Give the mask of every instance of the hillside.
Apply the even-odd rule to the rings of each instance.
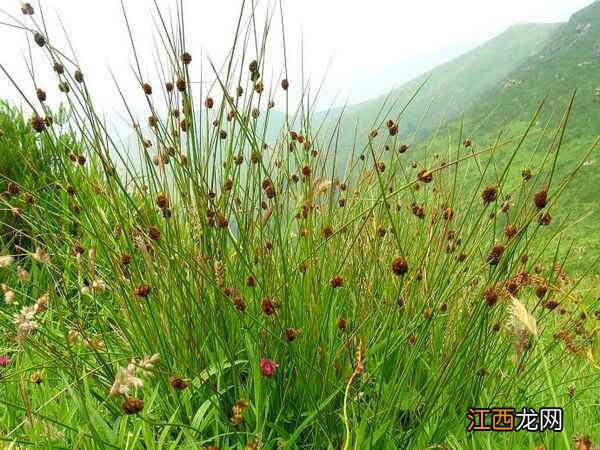
[[[600,134],[600,2],[596,2],[573,15],[569,21],[559,27],[539,53],[528,58],[515,70],[478,100],[464,115],[466,132],[476,138],[480,147],[493,144],[500,129],[505,129],[508,135],[521,132],[539,103],[546,97],[544,108],[533,131],[540,132],[545,127],[552,131],[558,125],[572,95],[576,92],[575,100],[556,171],[559,176],[565,176],[581,161]],[[600,220],[600,194],[597,188],[600,184],[600,156],[596,148],[583,164],[575,180],[565,193],[562,202],[556,209],[564,221],[579,222],[566,238],[575,238],[579,245],[572,250],[582,260],[591,256],[600,257],[600,235],[597,224]],[[526,146],[515,162],[516,168],[530,165],[540,152],[537,147]],[[458,131],[460,124],[452,121],[439,135],[448,135]]]
[[[559,25],[554,24],[522,24],[513,26],[494,38],[473,50],[438,67],[418,77],[386,95],[358,104],[347,107],[344,115],[353,126],[357,121],[367,130],[376,119],[381,109],[395,105],[393,109],[397,114],[425,81],[425,84],[410,106],[400,123],[400,132],[411,133],[419,129],[429,129],[439,125],[466,111],[483,94],[501,82],[527,59],[544,47]]]

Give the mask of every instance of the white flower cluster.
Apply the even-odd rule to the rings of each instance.
[[[144,386],[144,382],[141,377],[149,377],[154,365],[160,358],[159,354],[155,354],[150,356],[146,356],[140,360],[132,359],[126,368],[120,367],[117,371],[114,382],[111,388],[109,395],[112,396],[120,394],[123,395],[128,396],[132,387],[138,387],[140,388]]]

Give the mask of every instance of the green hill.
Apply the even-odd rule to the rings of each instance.
[[[464,112],[474,104],[478,98],[504,80],[527,59],[544,47],[559,26],[555,24],[523,24],[513,26],[489,41],[469,52],[438,67],[420,76],[388,94],[363,103],[348,106],[345,110],[344,115],[348,126],[353,126],[358,121],[360,127],[367,130],[380,118],[379,113],[382,109],[391,111],[391,115],[397,115],[421,85],[425,84],[407,110],[400,123],[400,132],[411,133],[421,129],[429,129],[440,125]],[[335,116],[339,110],[330,112]]]

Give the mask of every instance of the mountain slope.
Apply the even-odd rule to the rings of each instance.
[[[487,42],[473,50],[440,66],[393,91],[388,95],[379,97],[369,101],[347,107],[344,115],[351,121],[359,120],[363,127],[368,128],[376,119],[382,107],[386,108],[394,104],[392,115],[399,112],[415,93],[419,86],[426,82],[418,95],[410,105],[400,124],[400,131],[405,133],[435,127],[466,111],[480,96],[506,78],[508,74],[520,66],[523,61],[543,48],[558,27],[556,24],[526,24],[514,26]]]
[[[442,136],[457,135],[461,126],[480,148],[495,144],[499,131],[504,130],[504,136],[514,136],[522,133],[540,102],[544,99],[544,107],[532,130],[533,139],[526,143],[514,163],[515,176],[522,169],[527,167],[540,172],[540,185],[550,171],[549,167],[540,168],[545,149],[552,145],[553,131],[558,127],[572,96],[576,92],[573,106],[557,163],[554,178],[559,179],[565,177],[585,159],[574,180],[563,194],[560,202],[553,209],[557,219],[575,225],[564,238],[576,244],[572,251],[581,263],[589,262],[596,257],[600,257],[600,232],[597,225],[600,220],[600,151],[597,147],[586,157],[600,135],[600,1],[596,1],[573,15],[568,22],[561,25],[538,53],[528,58],[504,79],[478,99],[464,115],[464,125],[455,120],[450,122],[439,131],[440,139],[434,139],[434,145],[443,145]],[[543,137],[544,129],[550,130]]]

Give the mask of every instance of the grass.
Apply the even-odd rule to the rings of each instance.
[[[273,20],[284,20],[278,4],[262,22],[250,4],[242,10],[228,62],[214,72],[216,82],[195,84],[186,53],[183,4],[171,23],[156,9],[157,40],[162,46],[157,80],[146,80],[132,44],[139,92],[148,102],[149,127],[137,126],[140,166],[101,120],[84,77],[77,75],[76,56],[53,47],[40,11],[15,25],[31,30],[50,64],[37,70],[57,69],[69,117],[48,122],[53,113],[44,101],[30,102],[36,136],[29,151],[51,156],[52,165],[44,169],[53,182],[39,186],[33,176],[8,189],[2,198],[3,208],[18,215],[24,225],[7,236],[27,235],[28,247],[4,238],[0,271],[6,303],[1,306],[0,439],[13,448],[197,448],[216,449],[294,448],[371,449],[424,448],[565,448],[599,438],[597,327],[593,285],[567,273],[569,252],[563,257],[560,231],[544,225],[562,221],[558,200],[588,155],[559,177],[556,167],[571,108],[568,104],[559,124],[541,134],[532,132],[542,104],[518,134],[474,151],[461,132],[451,137],[445,150],[434,154],[423,144],[423,160],[412,162],[394,128],[403,117],[381,110],[363,147],[356,147],[344,168],[337,167],[339,129],[328,135],[314,118],[307,98],[294,108],[279,80],[263,80],[268,30]],[[564,432],[467,433],[468,407],[564,407]],[[512,165],[531,139],[546,144],[531,156],[532,179],[524,180]],[[278,95],[287,114],[277,138],[267,138],[271,99]],[[534,198],[548,190],[548,204],[535,206]],[[305,90],[290,74],[290,89]]]

